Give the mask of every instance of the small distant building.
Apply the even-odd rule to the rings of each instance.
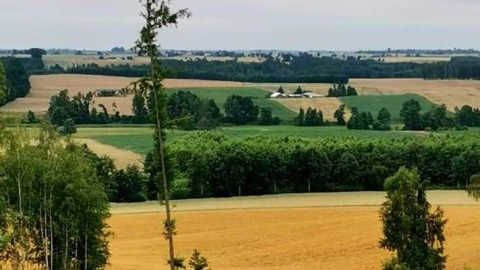
[[[94,96],[99,97],[107,97],[122,96],[122,90],[114,89],[98,89],[94,91]]]
[[[320,94],[309,92],[305,92],[301,94],[285,94],[278,92],[274,92],[268,97],[273,98],[321,98],[325,96]]]
[[[315,93],[310,92],[306,92],[302,94],[304,97],[311,98],[319,98],[324,97],[323,95]]]
[[[279,98],[286,97],[286,95],[282,93],[278,92],[275,92],[271,94],[270,97],[273,98]]]

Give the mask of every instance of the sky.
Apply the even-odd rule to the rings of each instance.
[[[480,0],[284,0],[172,0],[173,8],[188,8],[193,14],[191,18],[180,22],[177,28],[167,29],[160,34],[161,47],[167,49],[204,50],[249,50],[253,49],[278,50],[325,50],[352,51],[364,49],[403,49],[410,48],[423,49],[480,48]],[[144,20],[139,16],[142,8],[138,0],[0,0],[0,48],[28,48],[33,47],[107,50],[117,46],[132,47]]]

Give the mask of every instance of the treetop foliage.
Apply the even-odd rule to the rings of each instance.
[[[402,166],[393,176],[386,179],[385,184],[385,190],[387,191],[386,200],[382,205],[380,212],[383,225],[384,238],[380,240],[380,247],[396,253],[394,261],[386,264],[384,269],[389,269],[394,262],[398,267],[413,270],[436,270],[445,269],[446,256],[443,255],[445,238],[443,234],[443,231],[447,221],[443,217],[443,210],[437,208],[432,214],[430,211],[431,205],[428,203],[425,191],[425,183],[421,183],[419,175],[415,169],[409,170]]]
[[[350,96],[354,96],[358,95],[356,89],[353,87],[349,85],[347,86],[344,85],[346,84],[334,84],[333,87],[329,88],[328,93],[328,97],[337,97]]]
[[[238,195],[240,187],[242,195],[258,195],[297,192],[308,192],[383,190],[384,180],[402,166],[409,168],[418,167],[418,172],[422,179],[428,180],[431,185],[453,187],[464,186],[472,174],[480,173],[480,149],[477,143],[478,136],[472,135],[460,139],[447,136],[419,138],[392,139],[392,140],[350,138],[346,139],[331,138],[313,139],[252,137],[240,140],[213,133],[196,133],[169,144],[168,151],[175,162],[174,166],[182,177],[189,180],[190,197],[226,197]]]
[[[1,143],[0,168],[3,178],[0,184],[0,234],[3,239],[8,238],[9,242],[4,242],[0,251],[0,260],[12,266],[24,269],[29,265],[37,265],[42,268],[66,270],[71,269],[102,269],[107,265],[109,253],[108,246],[109,233],[106,220],[110,217],[107,196],[92,164],[77,147],[71,147],[68,142],[66,147],[50,127],[42,127],[38,136],[31,138],[25,130],[6,131],[3,127],[0,131]],[[36,139],[39,143],[33,146],[30,142],[31,139]]]

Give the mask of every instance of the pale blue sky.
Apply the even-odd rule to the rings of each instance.
[[[164,31],[161,42],[163,48],[184,49],[272,49],[295,50],[345,50],[399,48],[471,48],[480,49],[480,0],[299,0],[174,0],[173,5],[177,7],[188,7],[193,13],[192,18],[179,24],[177,29]],[[137,0],[0,0],[0,48],[57,47],[83,49],[109,49],[115,46],[132,46],[143,21],[139,15],[141,7]]]

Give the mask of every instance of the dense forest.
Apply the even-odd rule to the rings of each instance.
[[[235,60],[229,61],[208,61],[204,59],[189,60],[185,61],[168,59],[162,61],[169,70],[168,78],[189,79],[222,80],[248,82],[304,83],[337,83],[346,84],[350,78],[412,78],[435,79],[480,79],[480,57],[453,57],[450,62],[428,63],[387,63],[377,60],[365,60],[353,57],[342,59],[330,57],[315,57],[304,52],[298,56],[290,56],[287,62],[278,58],[268,57],[263,63],[246,63]],[[32,73],[39,74],[62,73],[138,77],[145,75],[149,70],[148,66],[113,65],[102,67],[94,64],[81,65],[65,70],[58,65],[42,70],[33,70]]]
[[[422,179],[428,180],[430,184],[439,187],[451,187],[464,186],[471,175],[480,172],[480,148],[477,137],[473,136],[460,139],[447,136],[393,140],[381,140],[377,139],[363,140],[353,138],[340,140],[336,138],[308,140],[293,138],[274,139],[263,137],[249,138],[242,140],[229,138],[222,135],[209,133],[199,133],[176,141],[170,145],[168,151],[182,177],[183,189],[188,191],[184,196],[193,197],[225,197],[241,195],[256,195],[295,192],[308,192],[382,190],[385,179],[401,167],[418,167],[418,172]]]
[[[27,60],[11,57],[7,57],[3,58],[0,58],[0,105],[10,102],[20,97],[25,97],[29,92],[31,88],[27,71],[25,67]]]

